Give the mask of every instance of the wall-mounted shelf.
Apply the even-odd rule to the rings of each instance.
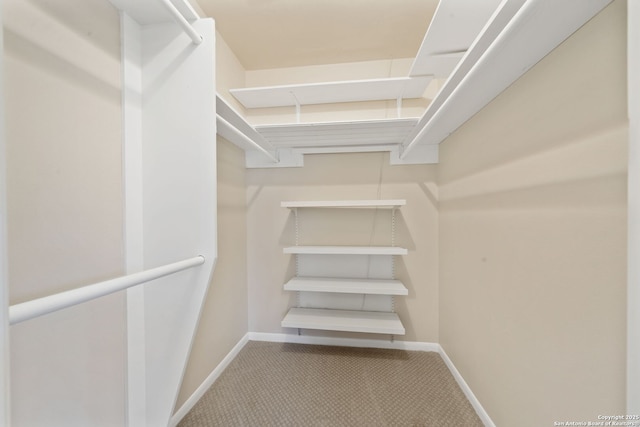
[[[318,309],[300,308],[291,308],[281,323],[282,327],[292,328],[313,329],[337,331],[387,334],[396,335],[405,335],[405,329],[396,313],[380,312],[369,312],[345,310]]]
[[[255,129],[262,137],[275,147],[297,147],[295,148],[334,146],[376,146],[390,144],[399,144],[403,142],[415,127],[418,122],[419,118],[364,120],[332,122],[299,123],[266,125],[258,125]]]
[[[394,310],[393,297],[408,295],[408,290],[401,281],[394,279],[394,256],[408,254],[407,249],[395,246],[299,246],[299,217],[303,209],[384,209],[390,215],[391,225],[390,241],[394,242],[396,210],[407,203],[405,199],[369,200],[358,200],[288,201],[281,202],[281,207],[294,210],[296,225],[296,246],[283,247],[283,253],[296,255],[296,275],[284,285],[284,290],[298,292],[297,307],[291,308],[280,324],[289,328],[376,333],[399,335],[406,333],[402,324]],[[376,256],[376,262],[372,263],[372,256]]]
[[[326,201],[291,201],[281,202],[281,207],[288,208],[398,208],[406,204],[406,200],[399,200],[348,200]]]
[[[253,149],[247,149],[246,165],[251,168],[302,167],[304,154],[367,152],[390,152],[390,164],[438,164],[438,145],[495,97],[572,33],[607,5],[612,0],[570,0],[549,4],[544,0],[484,0],[476,2],[461,0],[441,0],[407,77],[399,77],[231,89],[230,93],[247,108],[260,108],[363,101],[421,98],[433,77],[448,77],[419,119],[392,119],[367,123],[343,122],[249,126],[252,130],[240,132],[252,141]],[[248,142],[240,137],[231,141],[243,147]],[[125,0],[110,0],[124,5]],[[296,109],[299,122],[300,108]]]
[[[399,280],[385,279],[358,279],[336,278],[314,277],[294,277],[284,285],[284,290],[291,291],[322,292],[385,295],[408,295],[408,290]]]
[[[405,255],[409,252],[405,248],[388,246],[293,246],[289,247],[285,247],[283,250],[285,254],[295,254],[340,255]]]
[[[440,0],[438,6],[410,71],[409,76],[432,75],[439,77],[448,77],[467,50],[472,44],[493,13],[500,4],[501,0],[485,0],[479,1],[457,0]]]
[[[231,89],[230,93],[246,108],[262,108],[319,104],[402,99],[421,98],[433,76],[421,76],[419,77],[408,77],[342,81],[274,86]]]

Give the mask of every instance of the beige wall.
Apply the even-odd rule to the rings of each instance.
[[[437,231],[437,214],[435,182],[435,166],[416,165],[412,166],[390,166],[387,153],[364,153],[333,155],[306,155],[304,168],[278,169],[253,169],[247,171],[249,323],[249,331],[273,333],[296,333],[279,326],[289,307],[295,305],[295,293],[283,291],[283,285],[294,273],[294,262],[291,256],[282,254],[282,248],[293,243],[295,239],[295,226],[290,211],[280,207],[280,201],[293,200],[386,199],[407,199],[407,205],[401,208],[397,221],[397,245],[409,247],[409,255],[397,258],[396,274],[409,288],[409,297],[395,297],[396,308],[407,330],[406,336],[397,338],[411,341],[438,342]],[[322,243],[353,244],[352,236],[327,226]],[[355,336],[350,334],[304,330],[304,335],[341,336]],[[388,228],[375,227],[374,241],[382,241],[387,237]],[[364,213],[363,220],[371,227],[372,215]],[[366,335],[367,338],[387,340],[388,336]],[[302,223],[302,234],[309,236]],[[348,216],[348,212],[336,215]]]
[[[219,136],[217,142],[218,216],[218,258],[195,338],[176,407],[176,411],[191,396],[235,345],[241,340],[248,331],[247,295],[246,230],[245,152]],[[218,33],[216,34],[216,84],[218,93],[229,96],[226,89],[244,84],[244,71],[240,64]]]
[[[120,50],[118,13],[105,0],[26,1],[4,1],[5,85],[7,152],[9,292],[11,305],[120,275],[123,269],[121,146]],[[121,425],[124,419],[124,295],[117,294],[112,296],[11,327],[12,426],[49,425]]]
[[[440,342],[497,426],[547,426],[556,421],[597,421],[597,415],[625,413],[626,231],[626,30],[625,3],[617,0],[456,132],[441,146],[441,160],[438,170],[440,200]]]
[[[218,138],[217,152],[218,180],[218,259],[200,321],[176,409],[188,399],[229,352],[244,336],[248,331],[247,321],[248,317],[247,311],[246,218],[245,181],[244,152],[224,139]]]
[[[237,88],[241,88],[245,86],[246,74],[242,65],[220,34],[216,32],[216,92],[224,99],[240,114],[245,114],[244,107],[230,94],[229,89]]]

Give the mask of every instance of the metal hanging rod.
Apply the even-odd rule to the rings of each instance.
[[[160,0],[172,16],[173,18],[182,28],[192,40],[194,44],[198,45],[202,43],[203,38],[193,27],[185,18],[179,10],[175,6],[170,0]]]
[[[165,276],[203,264],[205,260],[204,256],[197,256],[185,260],[117,278],[104,281],[41,298],[18,304],[9,307],[9,323],[12,325],[85,302]]]

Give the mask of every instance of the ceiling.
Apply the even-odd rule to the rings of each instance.
[[[216,19],[216,28],[247,70],[266,69],[299,66],[415,57],[438,4],[438,0],[192,0],[206,15]]]

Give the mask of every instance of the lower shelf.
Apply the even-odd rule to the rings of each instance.
[[[281,327],[291,328],[314,329],[353,332],[378,333],[396,335],[405,335],[405,330],[397,314],[386,312],[356,311],[307,308],[291,308],[281,323]]]

